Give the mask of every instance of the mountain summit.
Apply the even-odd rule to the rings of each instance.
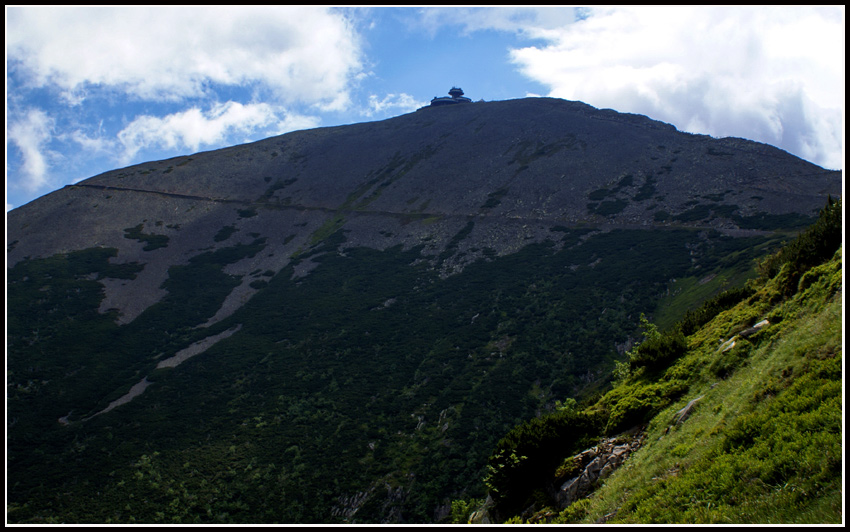
[[[691,135],[651,119],[557,99],[543,98],[433,106],[380,122],[299,131],[244,145],[123,168],[83,180],[7,213],[9,496],[16,520],[264,522],[419,522],[440,520],[451,497],[475,487],[495,442],[514,425],[565,398],[592,395],[635,339],[640,312],[663,322],[727,286],[741,284],[752,271],[753,260],[812,221],[829,196],[841,195],[841,172],[828,171],[768,145],[739,139]]]
[[[148,281],[140,292],[129,285],[108,288],[108,297],[128,320],[154,301],[169,266],[186,261],[205,246],[225,247],[263,237],[276,253],[236,267],[232,273],[244,275],[255,269],[281,271],[294,254],[303,253],[337,229],[344,229],[348,245],[376,248],[423,246],[422,257],[436,259],[468,223],[471,228],[456,252],[439,266],[447,273],[483,257],[485,249],[499,256],[550,237],[552,227],[698,227],[735,235],[744,230],[777,228],[767,217],[813,217],[829,195],[841,195],[840,173],[827,171],[775,148],[743,139],[720,139],[681,133],[672,126],[640,116],[596,109],[580,102],[541,98],[428,108],[384,121],[301,131],[240,146],[132,166],[86,179],[8,213],[9,263],[95,246],[118,248],[117,262],[141,261],[147,265],[139,280]],[[153,251],[126,237],[124,229],[139,227],[140,234],[168,242],[167,251]],[[243,285],[239,298],[252,291]],[[228,240],[221,231],[234,233]]]

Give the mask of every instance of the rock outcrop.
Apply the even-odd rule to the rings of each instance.
[[[604,440],[597,445],[581,452],[564,461],[556,473],[555,482],[550,486],[549,495],[554,502],[557,510],[563,510],[575,502],[590,495],[600,484],[605,479],[624,463],[629,456],[640,448],[645,438],[645,433],[637,427],[629,431]],[[468,524],[489,524],[502,522],[502,517],[496,512],[493,498],[489,494],[483,505],[469,516]],[[555,514],[550,507],[542,510],[535,504],[524,510],[521,515],[523,522],[536,523],[544,523]]]
[[[731,350],[736,344],[738,339],[744,339],[750,337],[764,328],[770,325],[770,322],[766,319],[765,319],[746,329],[738,333],[722,343],[718,349],[718,352],[725,352]]]
[[[608,477],[615,469],[621,466],[628,457],[640,447],[644,439],[644,433],[635,431],[606,439],[596,446],[585,450],[571,458],[572,464],[571,471],[577,472],[561,483],[554,497],[560,509],[564,509],[576,501],[589,495],[601,481]]]

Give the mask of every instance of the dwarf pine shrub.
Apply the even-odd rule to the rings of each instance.
[[[774,278],[779,274],[783,267],[787,265],[788,273],[782,284],[783,295],[790,296],[797,292],[799,280],[806,271],[830,259],[843,242],[841,200],[834,200],[830,197],[815,223],[800,234],[795,240],[767,258],[759,264],[759,272],[763,278]]]

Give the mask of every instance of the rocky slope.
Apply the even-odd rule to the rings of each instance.
[[[269,253],[231,266],[230,272],[243,276],[256,269],[280,271],[295,253],[302,253],[338,228],[345,228],[348,247],[363,246],[379,249],[422,245],[422,255],[433,262],[469,222],[475,224],[441,268],[448,274],[482,257],[486,248],[501,256],[549,238],[553,226],[621,227],[686,226],[710,228],[737,235],[754,230],[771,230],[815,213],[828,194],[841,195],[840,173],[827,171],[769,146],[740,139],[718,139],[681,133],[671,126],[640,116],[595,109],[579,102],[540,98],[425,109],[385,121],[296,132],[250,144],[111,171],[48,195],[8,213],[8,263],[96,246],[118,248],[117,262],[143,262],[146,266],[133,283],[106,283],[105,308],[118,308],[125,323],[165,295],[161,286],[171,265],[184,264],[200,251],[266,238]],[[221,315],[231,312],[255,292],[245,283],[234,291]],[[159,238],[168,245],[153,247],[126,232],[133,227],[146,238]]]

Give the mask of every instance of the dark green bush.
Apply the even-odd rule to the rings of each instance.
[[[168,245],[169,239],[168,235],[152,234],[148,234],[142,233],[143,224],[140,224],[134,227],[124,229],[125,234],[125,238],[136,240],[146,244],[143,248],[144,251],[151,251]]]
[[[668,212],[663,210],[659,210],[654,213],[654,220],[658,222],[662,222],[667,220],[672,216]]]
[[[697,205],[686,211],[672,218],[676,220],[686,222],[690,222],[703,220],[709,217],[711,213],[709,205]]]
[[[739,339],[734,348],[722,352],[716,355],[709,367],[709,371],[716,376],[720,378],[725,378],[747,362],[751,351],[752,345],[749,341]]]
[[[232,226],[226,226],[221,228],[214,237],[214,241],[219,242],[223,241],[227,239],[234,233],[239,230],[235,228],[236,227]]]
[[[667,367],[673,361],[683,355],[687,350],[687,342],[683,333],[678,327],[664,333],[659,332],[657,326],[650,322],[645,315],[641,313],[640,320],[643,330],[644,341],[627,353],[630,370],[645,366],[650,372]]]
[[[689,310],[681,321],[677,324],[676,328],[685,336],[689,336],[720,313],[733,307],[740,302],[754,294],[755,290],[749,284],[739,288],[732,288],[721,293],[706,302],[699,308],[695,310]]]
[[[619,199],[608,201],[602,201],[594,210],[595,213],[603,216],[607,216],[617,214],[623,211],[629,203],[625,200]]]
[[[607,424],[604,432],[610,435],[619,433],[646,422],[687,390],[687,385],[680,381],[640,382],[619,386],[607,394],[600,402],[607,414]]]
[[[796,291],[800,277],[811,268],[831,259],[837,249],[841,246],[843,237],[842,230],[842,219],[841,200],[833,200],[830,196],[825,207],[820,211],[820,215],[817,221],[803,232],[793,241],[759,264],[759,273],[766,278],[775,278],[785,264],[789,265],[788,275],[783,281],[782,288],[786,296],[793,295]]]
[[[684,354],[687,350],[687,343],[684,334],[680,331],[674,331],[648,338],[630,353],[630,365],[632,368],[645,367],[650,370],[661,369]]]
[[[496,450],[490,457],[485,482],[496,505],[497,512],[502,515],[513,515],[524,507],[535,490],[550,480],[558,466],[562,463],[564,455],[589,444],[602,432],[602,422],[600,414],[584,411],[563,410],[531,419],[511,430],[497,445]]]

